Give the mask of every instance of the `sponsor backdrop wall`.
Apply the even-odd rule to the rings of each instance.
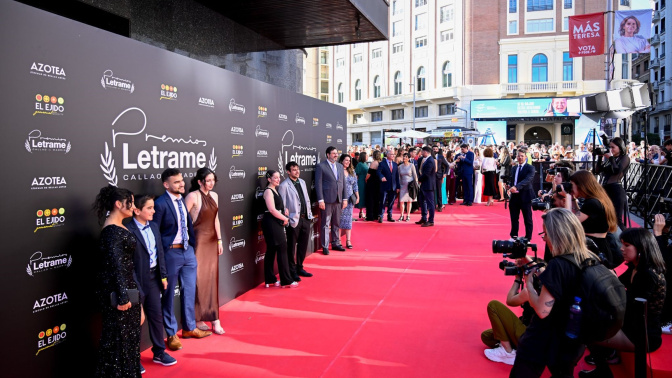
[[[264,175],[268,169],[279,170],[291,159],[302,166],[302,176],[312,188],[314,165],[324,158],[325,147],[332,145],[345,150],[346,109],[299,95],[193,60],[7,0],[0,0],[0,49],[3,57],[0,98],[3,105],[0,162],[5,181],[2,208],[3,262],[0,266],[0,280],[5,304],[1,316],[7,346],[0,355],[4,376],[63,376],[92,369],[99,329],[93,295],[99,227],[90,207],[99,189],[109,183],[130,189],[136,193],[162,194],[160,174],[167,166],[181,168],[188,183],[198,168],[209,167],[217,172],[224,254],[220,258],[220,301],[221,305],[262,282],[265,246],[257,218],[261,210],[258,198],[266,183]],[[314,227],[313,248],[317,245],[319,227]],[[316,206],[315,191],[311,190],[312,203]]]

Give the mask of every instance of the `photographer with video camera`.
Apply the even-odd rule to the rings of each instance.
[[[537,211],[542,211],[557,207],[565,207],[564,199],[566,198],[565,193],[571,191],[571,183],[569,182],[569,178],[573,173],[573,164],[565,161],[550,165],[552,166],[547,170],[546,183],[550,183],[551,189],[547,190],[540,190],[538,193],[538,197],[532,201],[532,210]]]
[[[606,192],[599,184],[593,174],[584,170],[579,170],[569,178],[572,185],[572,192],[567,194],[566,208],[574,213],[581,223],[586,236],[593,240],[604,257],[602,262],[608,269],[614,269],[623,262],[623,256],[618,241],[613,233],[617,230],[616,212],[613,205]],[[583,206],[578,205],[577,197],[584,198]]]
[[[626,227],[623,222],[623,215],[626,210],[626,193],[622,183],[623,178],[627,173],[630,163],[630,159],[627,155],[624,141],[620,137],[616,137],[608,144],[609,148],[608,152],[596,150],[597,160],[595,174],[602,174],[604,179],[603,186],[615,209],[617,222],[618,227],[622,230]],[[606,143],[606,137],[603,138]]]
[[[525,277],[525,282],[530,304],[535,312],[529,325],[520,340],[510,377],[540,377],[547,366],[553,377],[573,377],[573,369],[586,348],[578,341],[565,336],[570,312],[570,307],[574,301],[576,283],[580,281],[580,271],[571,260],[580,265],[585,259],[598,259],[586,246],[583,228],[576,216],[566,209],[555,208],[542,215],[543,223],[543,238],[549,247],[554,257],[566,255],[570,258],[553,258],[543,272],[533,267]],[[534,287],[534,280],[540,281],[541,287],[539,293]]]

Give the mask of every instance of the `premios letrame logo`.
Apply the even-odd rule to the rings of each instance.
[[[103,152],[100,156],[102,164],[99,165],[103,173],[104,178],[112,185],[117,186],[119,178],[124,181],[131,181],[160,179],[161,172],[167,168],[176,168],[182,170],[185,178],[193,177],[197,169],[207,167],[215,172],[217,165],[217,158],[214,147],[209,149],[207,140],[202,140],[190,135],[183,135],[169,136],[163,133],[156,135],[148,133],[148,117],[142,109],[136,107],[132,107],[122,111],[110,124],[117,127],[111,130],[111,146],[105,141]],[[115,155],[121,157],[122,164],[119,171],[115,162]]]
[[[299,115],[299,113],[297,113],[295,119],[295,123],[300,123],[305,125],[305,118]]]
[[[64,98],[52,95],[36,94],[35,99],[34,111],[33,116],[40,115],[63,115],[65,110],[65,102]]]
[[[52,256],[45,256],[40,250],[31,255],[28,265],[26,267],[26,272],[29,276],[33,277],[37,274],[55,269],[68,268],[71,266],[73,260],[71,255],[65,254],[60,254]]]
[[[36,227],[34,233],[40,230],[51,228],[60,227],[64,225],[66,219],[65,214],[65,209],[61,207],[61,208],[44,209],[44,210],[41,209],[36,211]]]
[[[55,326],[44,331],[40,331],[37,336],[38,336],[38,340],[36,356],[42,351],[55,346],[65,341],[67,336],[66,329],[66,325],[65,323]]]
[[[175,86],[165,84],[161,84],[160,96],[160,100],[177,100],[177,87]]]
[[[232,148],[232,158],[239,157],[243,156],[244,150],[244,146],[242,145],[233,145]]]
[[[229,246],[229,250],[232,251],[235,249],[241,248],[245,247],[245,239],[240,239],[236,240],[234,236],[230,239]]]
[[[245,177],[245,171],[240,169],[236,169],[236,167],[232,165],[229,171],[229,179],[233,180],[234,179],[244,179]]]
[[[214,100],[208,98],[202,97],[200,97],[198,101],[198,105],[210,108],[215,108],[215,104]]]
[[[268,111],[267,107],[262,106],[258,106],[258,118],[264,118],[268,116]]]
[[[267,170],[268,172],[268,167],[263,166],[259,166],[261,167],[258,167],[257,176],[259,178],[264,178],[266,174]]]
[[[265,257],[265,253],[263,253],[259,251],[257,251],[255,258],[255,265],[259,263],[260,262],[264,261]]]
[[[33,305],[33,313],[35,313],[50,309],[68,303],[68,297],[66,292],[62,292],[38,299],[36,299]]]
[[[234,135],[244,135],[244,129],[241,127],[234,126],[232,127],[231,128],[231,134]]]
[[[313,127],[315,127],[319,126],[319,119],[317,118],[313,118]]]
[[[232,223],[232,229],[234,229],[242,226],[244,222],[244,217],[241,213],[240,215],[237,215],[233,216]]]
[[[337,122],[336,126],[336,130],[342,130],[344,129],[342,124],[339,123],[341,122]]]
[[[229,105],[228,107],[230,112],[238,112],[244,114],[246,110],[244,105],[236,103],[235,99],[233,98],[232,98],[229,103]]]
[[[25,141],[24,146],[29,153],[38,152],[59,152],[67,154],[71,148],[71,142],[64,138],[51,137],[43,136],[41,130],[32,130],[28,135],[28,137]]]
[[[104,71],[103,75],[101,78],[101,84],[104,89],[115,89],[125,91],[130,93],[134,93],[134,83],[129,80],[117,77],[115,77],[113,71],[108,69],[109,70]]]
[[[244,268],[244,264],[242,263],[238,263],[240,264],[233,265],[231,268],[231,274],[233,274],[243,270]]]
[[[66,74],[64,68],[53,65],[43,63],[39,62],[33,62],[30,69],[30,73],[40,76],[58,79],[62,80],[66,80]]]
[[[278,120],[280,121],[284,121],[284,122],[288,121],[288,118],[286,114],[279,113],[278,116]]]
[[[294,143],[295,140],[293,130],[286,130],[282,137],[280,150],[278,160],[278,171],[284,178],[285,171],[284,167],[292,160],[301,166],[303,170],[309,171],[317,164],[321,161],[316,147],[300,145]]]
[[[57,176],[47,177],[39,176],[41,177],[34,177],[31,184],[31,190],[39,190],[62,189],[67,189],[67,183],[65,177],[61,176]]]
[[[262,197],[264,193],[264,189],[258,186],[256,189],[255,194],[255,198],[257,198],[257,199]]]
[[[260,138],[258,137],[262,137],[269,138],[270,134],[271,133],[267,130],[262,129],[260,125],[257,125],[255,131],[255,137]]]

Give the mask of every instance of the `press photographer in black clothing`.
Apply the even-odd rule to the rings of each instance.
[[[622,185],[623,178],[627,173],[630,164],[630,160],[626,152],[624,140],[616,136],[609,144],[609,152],[599,155],[596,164],[596,173],[601,174],[604,178],[603,186],[615,209],[618,226],[622,231],[625,227],[623,220],[623,215],[626,210],[626,193]]]

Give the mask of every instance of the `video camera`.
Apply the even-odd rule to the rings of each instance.
[[[503,260],[499,263],[499,268],[504,271],[505,276],[520,276],[527,275],[531,272],[533,268],[540,268],[547,265],[543,262],[537,261],[537,248],[536,244],[532,244],[525,238],[514,238],[507,240],[493,240],[492,249],[493,247],[493,253],[502,253],[505,258],[512,259],[517,259],[527,257],[527,250],[530,249],[533,251],[535,256],[532,262],[530,262],[521,267],[511,261]]]
[[[532,210],[537,211],[545,211],[550,209],[554,206],[552,204],[553,200],[552,196],[545,196],[541,198],[536,198],[531,201],[531,206]],[[548,194],[546,191],[544,194]]]
[[[551,175],[555,175],[560,172],[569,172],[570,170],[570,168],[566,167],[559,167],[555,166],[557,167],[547,169],[546,173]]]

